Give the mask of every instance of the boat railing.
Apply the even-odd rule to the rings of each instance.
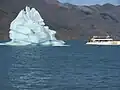
[[[91,38],[96,39],[111,39],[111,37],[109,36],[94,36]]]

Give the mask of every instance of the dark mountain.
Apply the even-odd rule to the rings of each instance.
[[[7,39],[8,37],[9,25],[10,23],[16,16],[21,9],[25,8],[26,5],[32,7],[36,8],[38,10],[45,21],[46,25],[49,25],[50,28],[56,30],[57,32],[57,33],[56,37],[62,39],[86,39],[90,36],[95,35],[106,35],[107,33],[113,36],[117,36],[113,38],[115,38],[120,39],[120,16],[120,6],[115,6],[111,4],[98,5],[84,6],[78,6],[67,3],[61,3],[56,0],[0,0],[0,39]]]

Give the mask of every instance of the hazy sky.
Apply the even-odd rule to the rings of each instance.
[[[120,0],[60,0],[58,1],[64,2],[68,2],[74,4],[85,4],[89,5],[94,4],[103,4],[107,3],[118,4],[120,1]]]

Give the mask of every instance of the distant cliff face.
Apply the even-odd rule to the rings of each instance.
[[[67,3],[64,4],[59,2],[56,0],[15,0],[3,0],[5,1],[0,0],[1,1],[0,6],[0,39],[8,39],[8,35],[9,27],[10,22],[15,18],[19,11],[25,7],[27,5],[35,8],[39,11],[41,15],[44,19],[47,25],[49,25],[50,28],[56,30],[57,32],[57,33],[56,37],[62,39],[85,39],[93,35],[106,35],[107,33],[113,36],[117,36],[114,38],[120,39],[120,6],[115,6],[110,4],[106,4],[102,6],[98,5],[86,6],[78,6]]]

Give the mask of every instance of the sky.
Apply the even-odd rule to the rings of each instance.
[[[68,2],[73,4],[82,5],[87,5],[100,4],[110,3],[113,4],[120,4],[120,0],[59,0],[59,1],[64,3]]]

